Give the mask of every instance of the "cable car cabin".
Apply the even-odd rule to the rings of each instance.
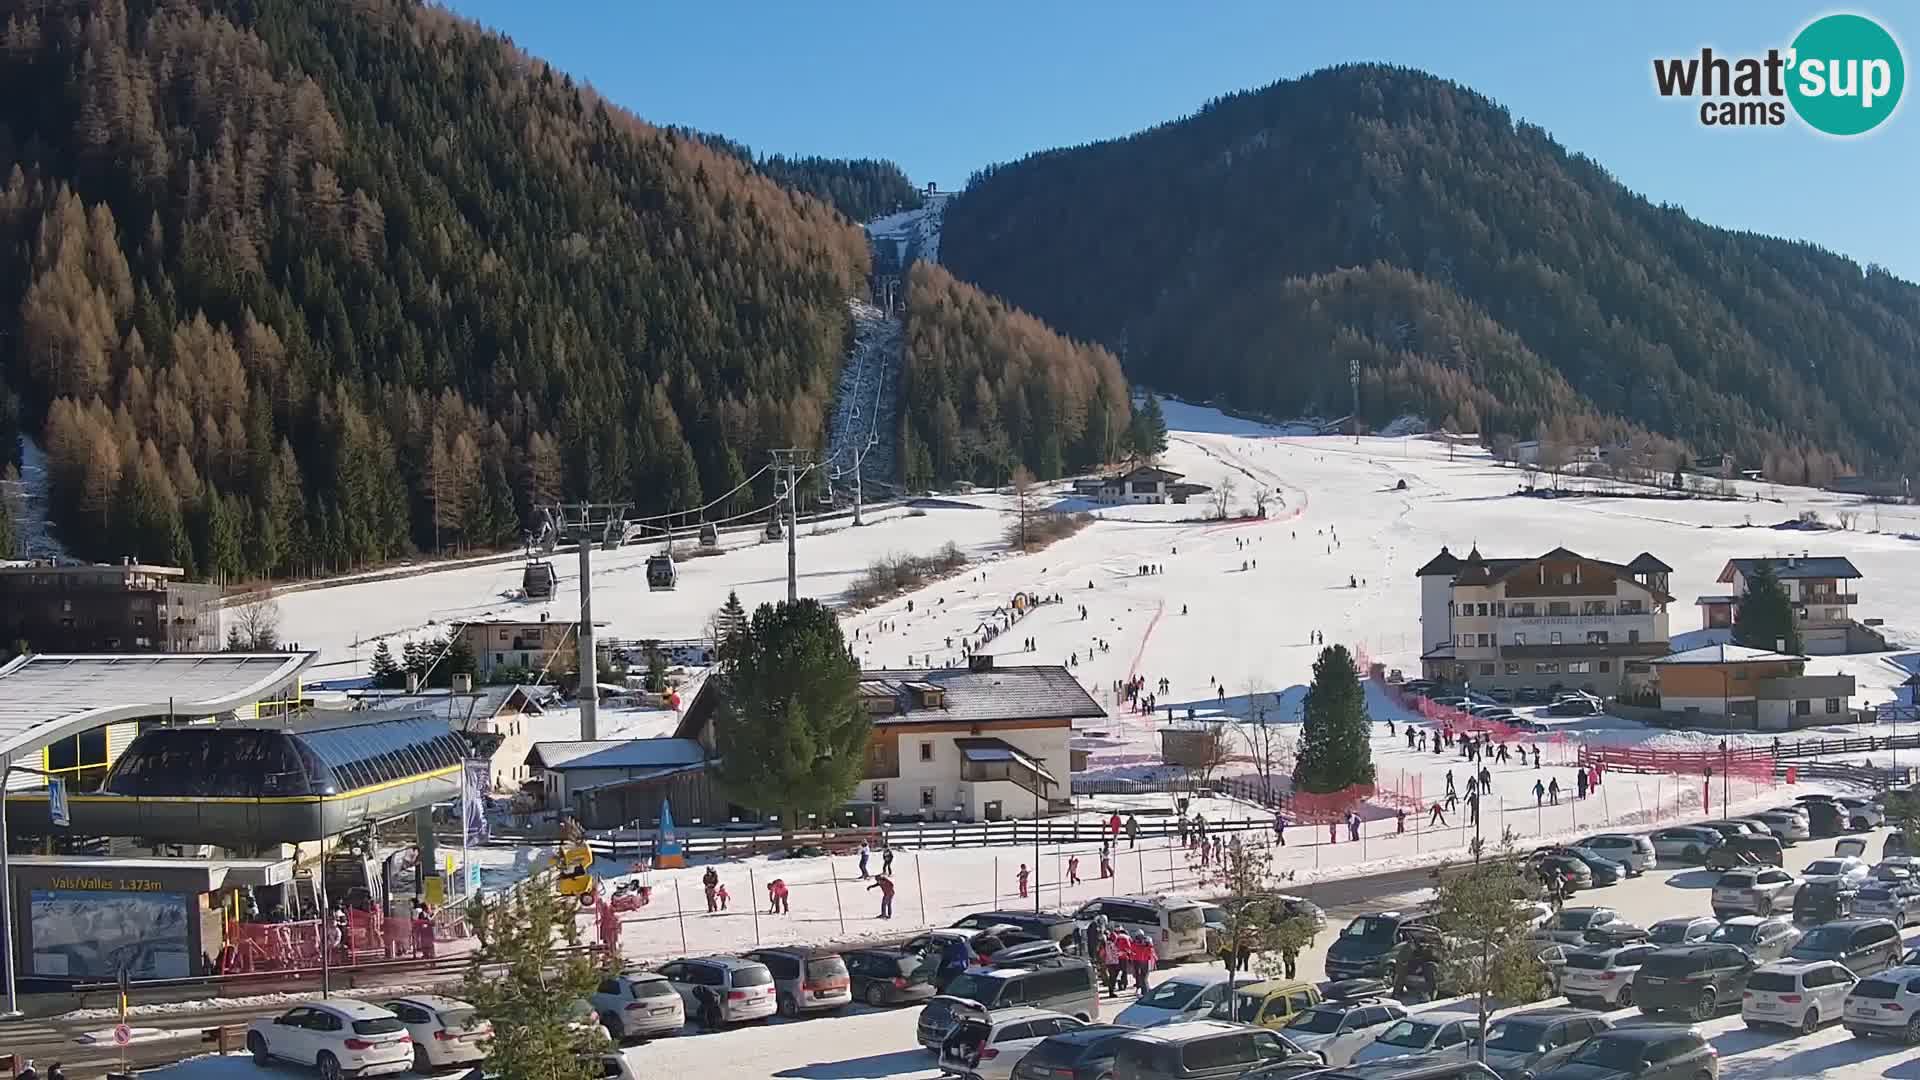
[[[523,592],[529,599],[548,599],[553,596],[556,586],[557,577],[552,564],[543,560],[534,560],[527,563],[523,572]]]
[[[778,540],[783,538],[784,533],[780,518],[775,516],[769,519],[765,531],[765,537],[769,540]]]
[[[718,538],[717,527],[710,523],[703,523],[700,528],[698,540],[700,547],[709,549],[718,548]]]
[[[646,573],[649,589],[653,591],[669,591],[675,588],[677,581],[677,568],[670,554],[660,553],[648,557],[646,565]]]

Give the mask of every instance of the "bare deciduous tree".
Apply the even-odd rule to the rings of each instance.
[[[1232,474],[1225,475],[1212,494],[1212,502],[1215,518],[1224,519],[1228,517],[1232,507],[1232,501],[1236,491],[1236,483]]]
[[[1271,801],[1277,797],[1276,776],[1291,775],[1295,744],[1286,734],[1287,729],[1274,713],[1278,706],[1277,696],[1255,676],[1249,676],[1244,685],[1246,700],[1245,721],[1236,726],[1261,783],[1262,794]]]
[[[227,651],[246,651],[251,652],[270,651],[278,648],[281,613],[276,599],[270,596],[241,606],[229,615],[226,642]]]
[[[1257,516],[1264,519],[1267,515],[1267,509],[1273,495],[1272,490],[1262,485],[1255,485],[1253,494],[1255,509]]]
[[[1023,465],[1015,467],[1011,479],[1013,502],[1012,513],[1015,519],[1009,530],[1009,542],[1019,551],[1027,551],[1032,539],[1030,526],[1035,515],[1039,510],[1039,499],[1033,474]]]

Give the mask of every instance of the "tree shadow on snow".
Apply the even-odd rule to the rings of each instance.
[[[818,1063],[786,1069],[773,1074],[777,1078],[793,1078],[797,1080],[876,1080],[924,1071],[933,1066],[933,1057],[926,1051],[917,1047],[911,1050],[898,1051],[839,1062]]]
[[[1758,1080],[1762,1077],[1814,1077],[1901,1051],[1905,1044],[1887,1040],[1845,1039],[1812,1047],[1780,1057],[1761,1055],[1734,1058],[1730,1061],[1722,1054],[1718,1080]]]

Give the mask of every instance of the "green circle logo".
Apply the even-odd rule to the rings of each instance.
[[[1816,130],[1836,136],[1854,136],[1876,128],[1894,112],[1904,88],[1904,63],[1898,44],[1887,30],[1871,19],[1851,14],[1836,14],[1819,18],[1802,29],[1793,42],[1793,67],[1787,87],[1790,102],[1801,119]]]

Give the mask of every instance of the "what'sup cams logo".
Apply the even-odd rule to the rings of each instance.
[[[1858,136],[1879,127],[1895,112],[1904,88],[1904,59],[1894,36],[1872,19],[1852,14],[1833,14],[1816,19],[1801,29],[1787,49],[1769,48],[1763,57],[1723,57],[1704,47],[1697,56],[1653,60],[1654,83],[1661,97],[1700,98],[1699,119],[1706,126],[1783,126],[1790,112],[1815,130],[1834,136]]]

